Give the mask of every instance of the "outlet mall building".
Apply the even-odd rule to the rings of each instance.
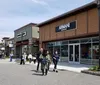
[[[42,47],[50,50],[50,51],[52,55],[54,51],[57,50],[60,56],[60,60],[66,62],[76,64],[74,63],[81,64],[98,64],[99,52],[99,39],[98,35],[99,31],[98,24],[99,26],[98,19],[99,21],[97,5],[93,2],[90,3],[83,6],[58,16],[46,21],[39,24],[38,23],[39,28],[40,38],[40,44],[39,42],[40,47]]]

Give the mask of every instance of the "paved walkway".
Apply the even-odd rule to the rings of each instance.
[[[71,64],[64,62],[59,62],[58,67],[58,69],[62,70],[66,70],[76,72],[81,72],[82,70],[86,70],[90,68],[88,67],[92,67],[90,65],[86,65],[78,64]],[[13,62],[9,62],[9,59],[2,59],[1,61],[0,59],[0,63],[16,63],[14,59],[13,58]],[[50,67],[51,68],[55,67],[54,66],[53,63]],[[29,65],[36,65],[38,64],[34,64],[33,62]],[[29,64],[29,62],[26,62],[26,64]]]
[[[0,65],[0,85],[100,85],[100,77],[86,74],[74,72],[68,71],[63,70],[62,72],[60,69],[58,73],[54,72],[53,73],[51,68],[50,71],[47,76],[41,76],[42,73],[40,71],[38,72],[34,71],[36,70],[36,66],[32,64],[32,65],[27,64],[25,65],[20,65],[17,63],[11,62],[13,63],[7,62],[3,63],[0,61],[1,62]]]

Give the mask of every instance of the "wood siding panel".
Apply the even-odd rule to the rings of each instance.
[[[44,38],[45,40],[49,40],[49,33],[50,35],[49,31],[50,33],[49,29],[49,25],[46,25],[44,28]]]
[[[87,34],[98,32],[98,13],[97,8],[93,8],[95,9],[92,9],[88,11],[77,14],[69,17],[65,17],[65,18],[54,22],[50,22],[50,23],[41,27],[40,28],[40,41],[48,41],[55,40],[64,39],[62,38],[66,39],[65,38],[67,39],[69,37],[73,37],[82,35]],[[55,32],[56,27],[61,25],[66,24],[70,22],[75,21],[76,19],[77,24],[76,29],[68,30],[61,32]]]
[[[71,30],[66,30],[65,33],[65,37],[75,36],[75,29]],[[66,24],[75,20],[76,20],[76,16],[72,16],[68,18],[65,18],[64,22],[65,21],[64,23]]]
[[[57,32],[57,39],[62,38],[64,38],[64,31],[60,32]],[[67,23],[64,23],[64,19],[56,22],[56,25],[55,30],[56,28],[56,27]]]
[[[98,32],[98,18],[99,20],[98,16],[98,12],[97,8],[95,8],[88,11],[88,31],[89,33]]]
[[[41,27],[40,30],[41,34],[40,32],[41,35],[40,36],[42,41],[44,41],[44,27]]]
[[[51,40],[56,39],[56,32],[55,31],[56,23],[54,22],[55,23],[51,23],[50,26],[50,38]]]
[[[85,34],[87,33],[87,12],[84,12],[76,15],[77,19],[77,24],[76,35]]]
[[[42,34],[41,36],[42,32],[41,28],[39,28],[39,42],[43,41],[42,40]]]

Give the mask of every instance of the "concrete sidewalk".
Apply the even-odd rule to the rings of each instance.
[[[6,64],[7,63],[16,63],[14,58],[12,61],[13,62],[10,62],[10,59],[8,58],[4,59],[0,59],[0,63],[5,63]]]
[[[90,65],[77,64],[72,64],[64,62],[59,62],[57,67],[58,69],[59,70],[64,71],[62,70],[66,70],[74,72],[78,72],[79,73],[83,70],[87,70],[92,66]],[[33,65],[37,65],[37,63],[35,64],[32,62],[31,64],[28,62],[25,63],[28,64]],[[51,63],[50,68],[53,69],[54,67],[53,63],[52,65]]]
[[[64,62],[59,62],[57,67],[58,69],[64,71],[62,70],[66,70],[80,73],[82,70],[86,70],[90,68],[92,66],[90,65],[77,64],[71,64]],[[8,63],[6,64],[11,63],[9,64],[14,63],[12,64],[17,63],[15,59],[12,60],[12,62],[10,62],[10,59],[0,59],[0,63]],[[28,62],[25,63],[29,65],[35,65],[36,66],[37,64],[38,63],[34,64],[33,61],[31,64]],[[51,63],[50,68],[52,68],[53,70],[54,65],[52,64]]]

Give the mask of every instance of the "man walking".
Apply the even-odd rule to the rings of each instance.
[[[39,66],[41,62],[40,56],[43,52],[43,48],[42,47],[38,53],[37,54],[37,58],[36,56],[37,62],[37,72],[39,70]]]

